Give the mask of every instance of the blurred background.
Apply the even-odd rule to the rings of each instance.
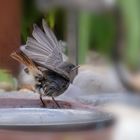
[[[121,84],[130,91],[136,91],[136,92],[140,90],[140,78],[139,74],[140,60],[139,56],[140,46],[140,39],[139,41],[140,33],[140,27],[139,0],[87,0],[69,0],[65,1],[61,0],[15,0],[11,2],[7,0],[1,0],[0,11],[1,16],[0,29],[1,34],[0,35],[0,66],[2,75],[8,75],[11,83],[11,75],[17,78],[20,71],[20,65],[14,60],[10,58],[10,54],[21,45],[25,44],[27,37],[31,35],[33,23],[38,23],[36,24],[40,25],[43,17],[47,22],[50,27],[54,32],[59,40],[62,40],[65,47],[64,51],[72,63],[89,66],[95,67],[97,65],[101,66],[116,65],[112,67],[114,67]],[[6,79],[5,76],[1,76],[1,81],[7,81],[7,77]],[[15,85],[15,78],[14,80],[13,80]]]
[[[32,90],[32,77],[26,74],[23,70],[24,66],[23,66],[11,58],[10,54],[21,46],[25,44],[28,36],[31,36],[34,22],[41,27],[42,18],[44,18],[59,40],[62,40],[64,48],[64,52],[66,55],[68,60],[75,64],[80,64],[79,72],[73,83],[76,88],[69,88],[66,92],[67,97],[73,96],[73,98],[82,103],[91,104],[95,106],[99,106],[114,100],[115,99],[124,101],[125,99],[129,99],[128,102],[134,104],[136,100],[131,100],[134,94],[138,95],[135,99],[139,97],[140,89],[140,14],[140,0],[15,0],[11,1],[7,0],[1,0],[0,9],[0,15],[1,19],[0,26],[0,91],[13,91],[24,88]],[[132,109],[120,106],[109,106],[106,110],[113,112],[120,120],[116,129],[116,140],[123,140],[123,134],[130,134],[132,131],[132,140],[139,140],[139,128],[140,124],[139,109],[138,110],[139,104],[136,104],[134,110]],[[138,139],[134,139],[134,136],[138,136]],[[65,100],[66,96],[60,98]],[[132,125],[134,120],[136,125]],[[97,94],[95,96],[88,96]],[[127,96],[121,96],[125,94]],[[126,124],[124,123],[126,119]],[[137,103],[139,103],[139,99]]]

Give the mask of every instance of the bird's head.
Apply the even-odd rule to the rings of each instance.
[[[61,64],[61,69],[66,72],[67,72],[70,78],[71,83],[72,83],[74,79],[78,72],[77,69],[78,71],[79,66],[77,66],[73,64],[68,62],[64,62],[62,66]]]

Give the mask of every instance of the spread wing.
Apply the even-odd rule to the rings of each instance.
[[[36,25],[34,25],[34,28],[32,33],[32,37],[30,37],[28,38],[25,46],[23,47],[21,47],[21,51],[25,54],[32,60],[36,63],[39,64],[43,65],[47,67],[51,66],[53,69],[53,67],[56,68],[63,62],[62,52],[62,48],[61,44],[56,38],[54,34],[48,26],[45,21],[44,19],[42,22],[43,31]]]

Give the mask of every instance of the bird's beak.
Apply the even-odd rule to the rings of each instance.
[[[75,66],[72,70],[73,71],[79,68],[81,66],[77,65],[79,66]]]
[[[70,80],[71,78],[70,82],[72,83],[74,79],[78,72],[79,71],[75,71],[81,66],[77,65],[79,66],[75,66],[71,71],[70,76],[71,77]]]

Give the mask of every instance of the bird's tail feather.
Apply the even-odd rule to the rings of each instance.
[[[41,73],[41,72],[30,58],[27,57],[29,56],[26,56],[23,52],[19,50],[20,51],[13,52],[11,55],[11,57],[18,61],[19,62],[27,66],[27,67],[29,71],[30,72],[34,75],[42,74]]]

